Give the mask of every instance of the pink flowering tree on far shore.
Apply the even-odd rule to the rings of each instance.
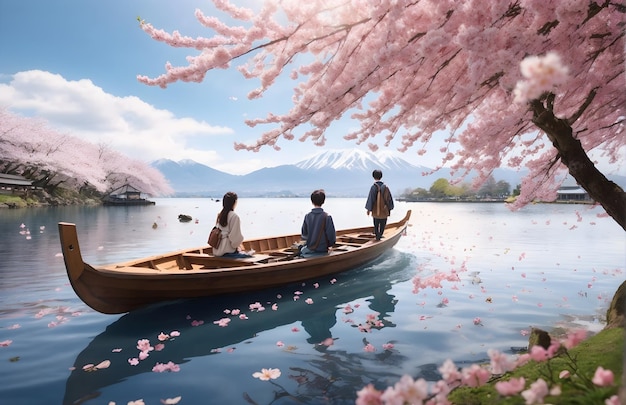
[[[130,158],[108,148],[95,145],[68,134],[63,134],[51,128],[43,121],[35,118],[23,117],[9,112],[5,109],[0,109],[0,172],[21,175],[33,181],[34,185],[50,190],[61,187],[83,191],[90,189],[102,193],[114,190],[127,182],[147,194],[156,195],[172,194],[172,190],[164,176],[156,169],[141,161]]]
[[[197,20],[207,28],[207,36],[193,38],[157,29],[148,22],[140,21],[141,27],[150,37],[174,47],[190,47],[196,54],[188,57],[188,66],[166,65],[165,73],[157,77],[137,76],[142,83],[164,87],[177,81],[202,82],[210,70],[237,67],[245,79],[258,79],[260,86],[249,93],[251,99],[259,98],[281,78],[294,80],[293,105],[289,111],[247,121],[250,126],[266,125],[270,127],[254,144],[235,144],[236,149],[258,150],[265,145],[279,149],[279,140],[297,137],[323,146],[334,121],[348,115],[361,125],[343,137],[378,149],[375,139],[384,138],[383,145],[424,154],[435,138],[444,136],[445,146],[440,149],[442,163],[462,174],[473,169],[481,173],[480,181],[487,179],[494,168],[504,165],[531,169],[521,187],[518,207],[534,200],[553,200],[566,170],[619,225],[626,230],[626,196],[623,190],[604,176],[589,157],[590,151],[618,164],[626,139],[623,132],[626,100],[624,66],[624,6],[618,2],[583,0],[452,1],[448,0],[393,1],[339,0],[266,0],[259,11],[239,7],[227,0],[212,0],[216,7],[238,23],[232,25],[196,10]]]

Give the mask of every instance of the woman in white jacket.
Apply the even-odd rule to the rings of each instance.
[[[227,192],[223,197],[222,202],[223,208],[217,218],[217,226],[222,232],[222,237],[217,248],[213,248],[213,255],[218,256],[235,258],[250,257],[250,255],[244,252],[242,244],[244,238],[241,232],[240,218],[234,211],[236,206],[238,197],[236,193],[232,192]]]

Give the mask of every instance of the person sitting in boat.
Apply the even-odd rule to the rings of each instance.
[[[236,193],[232,192],[227,192],[223,197],[222,202],[223,208],[218,215],[216,226],[222,230],[222,236],[219,245],[213,248],[213,255],[231,258],[239,258],[252,257],[245,250],[242,245],[244,238],[241,231],[240,217],[234,211],[237,204],[238,197]]]
[[[336,242],[336,233],[334,223],[332,217],[323,210],[322,206],[325,201],[325,194],[324,190],[315,190],[311,195],[311,201],[314,207],[309,213],[305,216],[301,231],[301,236],[304,242],[305,242],[301,249],[300,254],[303,257],[322,254],[327,254],[328,252]]]

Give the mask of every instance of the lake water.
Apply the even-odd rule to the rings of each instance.
[[[67,207],[0,210],[0,404],[123,404],[140,399],[149,405],[181,396],[179,404],[353,404],[357,391],[370,382],[381,388],[395,383],[404,373],[437,381],[437,369],[448,357],[460,365],[484,360],[489,347],[508,352],[527,345],[527,333],[533,326],[549,330],[559,326],[584,327],[593,332],[602,328],[606,310],[618,286],[625,280],[626,235],[611,219],[597,215],[603,210],[583,205],[533,205],[515,213],[502,204],[426,203],[397,203],[390,221],[400,219],[408,209],[412,209],[411,226],[395,248],[367,266],[314,282],[244,295],[170,302],[122,315],[104,315],[92,311],[77,298],[68,282],[59,246],[57,222],[76,222],[83,255],[90,264],[103,264],[204,244],[221,204],[208,199],[156,199],[156,207]],[[312,208],[309,199],[240,199],[237,208],[246,238],[299,232],[303,215]],[[330,199],[324,204],[338,228],[370,225],[362,199]],[[413,291],[413,278],[457,270],[459,282],[442,282],[442,288]],[[129,363],[139,354],[137,343],[146,338],[155,349],[135,366]],[[263,382],[251,375],[264,368],[279,368],[280,378]],[[383,322],[367,332],[357,326],[366,324],[369,316]],[[108,360],[111,366],[88,372],[82,367]],[[179,371],[154,372],[156,363],[169,364]],[[194,222],[178,223],[178,214],[192,215]],[[213,323],[227,316],[232,320],[225,328]],[[245,320],[227,313],[236,309],[248,316]],[[257,301],[267,309],[260,312],[249,309]],[[171,334],[169,339],[159,342],[160,333]]]

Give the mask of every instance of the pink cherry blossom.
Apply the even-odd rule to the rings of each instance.
[[[130,358],[129,357],[128,362],[131,366],[135,366],[139,364],[139,359],[137,358]]]
[[[333,345],[334,343],[334,339],[330,337],[325,339],[319,344],[321,345],[329,347]]]
[[[386,404],[393,404],[397,403],[404,404],[421,404],[428,396],[428,383],[422,378],[414,381],[413,378],[408,375],[403,375],[395,385],[386,389],[381,396],[381,400]]]
[[[495,384],[495,388],[500,395],[507,396],[511,396],[519,394],[525,387],[525,379],[522,377],[518,378],[512,378],[506,381],[500,381]]]
[[[384,343],[382,346],[384,350],[391,350],[395,347],[393,343]]]
[[[160,402],[165,405],[175,405],[179,403],[181,401],[182,397],[183,396],[176,396],[178,397],[163,399],[161,399]]]
[[[218,320],[213,322],[215,324],[221,327],[227,327],[231,320],[230,318],[222,318]]]
[[[281,376],[281,372],[279,369],[275,368],[262,368],[261,372],[256,372],[252,374],[253,377],[259,379],[263,381],[267,381],[271,380],[276,379]]]
[[[534,345],[531,349],[529,354],[530,354],[531,359],[537,362],[542,362],[548,360],[550,357],[548,351],[542,347],[538,345]]]
[[[510,371],[514,370],[516,367],[516,360],[495,349],[489,349],[487,352],[490,359],[491,372],[494,374],[503,374]]]
[[[377,390],[372,384],[368,384],[357,392],[357,398],[354,405],[382,405],[383,403],[381,398],[382,392]]]
[[[530,405],[533,404],[542,404],[545,397],[549,392],[547,383],[543,379],[539,378],[538,380],[531,384],[530,388],[526,390],[521,393],[522,397],[526,400],[526,404]]]
[[[149,340],[147,339],[141,339],[137,341],[137,349],[138,349],[143,352],[144,351],[146,352],[154,350],[154,349],[150,344]]]
[[[13,341],[11,340],[3,340],[5,341],[0,341],[0,347],[7,347],[12,344]]]
[[[612,371],[608,369],[605,370],[603,367],[599,366],[596,370],[594,375],[591,381],[596,385],[602,387],[612,386],[614,382],[614,375]]]
[[[462,377],[461,380],[462,384],[466,385],[470,387],[478,387],[484,385],[488,381],[492,374],[487,369],[476,364],[473,364],[470,366],[462,369],[461,373]]]
[[[281,341],[277,341],[276,344],[276,346],[280,347],[284,347],[284,343]]]
[[[363,350],[367,352],[375,352],[376,350],[374,346],[372,344],[368,343],[364,346]]]
[[[105,369],[110,367],[111,363],[109,360],[104,360],[97,365],[89,364],[83,366],[83,370],[90,372],[92,371],[96,371],[100,369]]]
[[[142,160],[131,159],[106,146],[93,144],[74,136],[52,129],[49,125],[37,118],[23,117],[10,113],[5,109],[0,109],[0,128],[3,138],[11,147],[3,147],[3,160],[23,162],[25,169],[47,167],[46,172],[53,175],[62,174],[65,179],[64,187],[77,190],[86,184],[100,191],[115,189],[127,182],[149,194],[158,195],[172,194],[172,190],[161,173]],[[33,144],[38,146],[33,151]]]
[[[254,303],[249,305],[249,309],[252,311],[259,311],[263,306],[260,302],[256,302]]]
[[[569,69],[564,66],[559,55],[553,52],[549,52],[544,56],[540,57],[536,56],[530,56],[524,59],[520,65],[521,72],[525,80],[518,82],[514,91],[515,97],[515,101],[519,103],[525,103],[530,100],[537,98],[544,92],[552,91],[554,87],[563,84],[568,78]]]
[[[570,349],[576,346],[585,339],[587,334],[586,330],[582,329],[581,329],[568,333],[566,340],[562,344],[568,349]]]
[[[361,332],[367,333],[371,332],[371,324],[367,323],[363,324],[359,324],[358,326],[358,330]]]
[[[229,1],[219,0],[220,10],[226,12],[223,21],[196,11],[196,17],[212,36],[191,38],[161,30],[142,20],[139,27],[154,39],[174,47],[186,47],[194,52],[183,66],[166,65],[164,72],[157,77],[137,76],[142,84],[165,87],[179,81],[191,82],[216,81],[222,69],[235,68],[252,85],[247,97],[258,100],[273,86],[283,86],[286,80],[294,81],[291,107],[282,114],[266,112],[245,122],[251,126],[268,126],[260,138],[249,144],[237,142],[234,148],[257,151],[264,147],[279,149],[279,142],[296,138],[323,146],[329,136],[340,136],[333,125],[342,116],[350,115],[357,124],[344,138],[377,149],[381,146],[426,153],[433,136],[446,127],[451,134],[447,144],[460,145],[457,152],[445,147],[428,153],[439,153],[441,164],[479,173],[481,183],[502,163],[530,169],[513,208],[553,196],[559,186],[558,173],[567,163],[575,177],[583,177],[576,171],[593,163],[573,156],[554,139],[580,140],[579,153],[595,150],[617,163],[624,143],[623,120],[626,100],[623,90],[623,37],[620,3],[598,1],[593,13],[587,12],[586,3],[553,1],[489,2],[479,7],[454,7],[454,3],[428,1],[379,3],[362,1],[314,2],[303,8],[298,2],[265,0],[261,11],[233,6]],[[596,199],[610,207],[612,195]],[[609,210],[623,226],[623,213]],[[592,179],[584,179],[581,185],[588,190]],[[567,130],[562,133],[555,130],[558,122]],[[550,164],[559,153],[564,157]]]
[[[153,372],[176,372],[180,371],[180,366],[170,361],[167,363],[159,363],[158,361],[152,369]]]
[[[618,395],[614,395],[609,398],[605,400],[605,405],[622,405],[620,398],[619,399]]]
[[[451,359],[447,359],[438,369],[442,376],[443,381],[449,384],[451,384],[457,381],[460,381],[462,377],[461,373],[457,367]]]

